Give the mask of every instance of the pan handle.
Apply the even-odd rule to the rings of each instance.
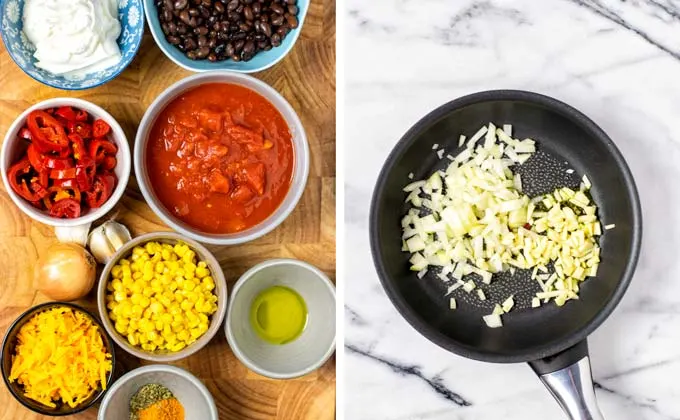
[[[556,355],[529,363],[532,368],[571,420],[605,420],[598,406],[594,390],[586,339],[576,345]]]

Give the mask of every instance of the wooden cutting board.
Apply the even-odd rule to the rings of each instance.
[[[249,244],[230,247],[210,247],[222,265],[230,288],[249,267],[267,259],[285,257],[304,260],[318,267],[334,279],[335,265],[335,0],[312,1],[301,35],[292,51],[273,68],[255,75],[274,87],[289,101],[300,117],[307,133],[311,154],[311,169],[305,192],[296,209],[282,225],[273,232]],[[260,419],[322,420],[335,418],[335,357],[319,370],[299,379],[284,381],[267,379],[250,371],[235,358],[222,331],[207,346],[195,355],[174,364],[190,371],[203,380],[215,398],[221,420]],[[190,74],[166,58],[147,31],[138,55],[128,68],[114,80],[100,87],[76,92],[58,90],[40,84],[23,73],[12,61],[4,47],[0,44],[0,140],[18,114],[34,103],[50,98],[64,96],[80,97],[102,106],[116,118],[124,129],[132,147],[137,127],[147,106],[169,85]],[[29,307],[50,300],[36,291],[32,275],[35,261],[55,239],[52,228],[33,221],[22,213],[11,201],[4,188],[0,185],[0,333],[4,335],[11,322]],[[168,229],[155,215],[144,201],[135,180],[131,177],[126,193],[114,211],[116,219],[128,226],[134,235]],[[30,412],[13,398],[4,385],[0,385],[0,420],[21,420],[49,418]],[[116,372],[118,376],[143,364],[118,348]],[[97,406],[66,419],[97,419]],[[79,303],[96,311],[95,298],[93,294]]]

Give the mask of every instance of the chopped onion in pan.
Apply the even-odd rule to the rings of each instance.
[[[539,283],[541,290],[532,302],[532,308],[553,299],[559,307],[571,299],[578,299],[579,283],[596,275],[601,258],[597,238],[602,232],[595,205],[589,197],[590,181],[584,174],[579,191],[564,187],[543,196],[531,198],[523,193],[523,179],[512,170],[515,165],[525,163],[537,149],[533,139],[518,140],[512,137],[512,126],[504,125],[502,129],[489,122],[468,139],[462,134],[458,143],[466,147],[450,163],[446,169],[434,172],[428,179],[411,182],[402,189],[411,208],[402,220],[402,249],[412,254],[410,261],[412,270],[422,278],[431,266],[441,267],[440,278],[444,281],[452,279],[458,281],[448,289],[447,295],[461,286],[468,294],[477,287],[473,279],[462,281],[463,277],[475,273],[485,285],[492,282],[494,273],[510,271],[513,275],[516,269],[532,269],[531,278]],[[488,326],[501,327],[500,316],[514,307],[514,299],[510,297],[490,315],[484,319]],[[479,288],[477,293],[482,301],[486,298]],[[607,224],[606,230],[615,227]]]

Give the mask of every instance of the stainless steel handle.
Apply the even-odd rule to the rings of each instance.
[[[592,380],[592,376],[589,358],[586,356],[577,362],[560,370],[550,373],[544,374],[539,376],[541,380],[548,389],[571,420],[605,420],[597,404]]]

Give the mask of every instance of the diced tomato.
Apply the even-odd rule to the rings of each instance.
[[[219,169],[213,169],[210,173],[208,181],[209,185],[210,192],[215,192],[225,194],[229,192],[230,188],[230,184],[229,179],[222,174]]]
[[[231,195],[232,199],[239,203],[245,203],[249,201],[254,198],[255,194],[247,185],[238,185]]]
[[[247,182],[258,195],[262,195],[264,193],[265,183],[265,167],[263,163],[255,163],[247,165],[242,169],[241,174],[245,182]]]

